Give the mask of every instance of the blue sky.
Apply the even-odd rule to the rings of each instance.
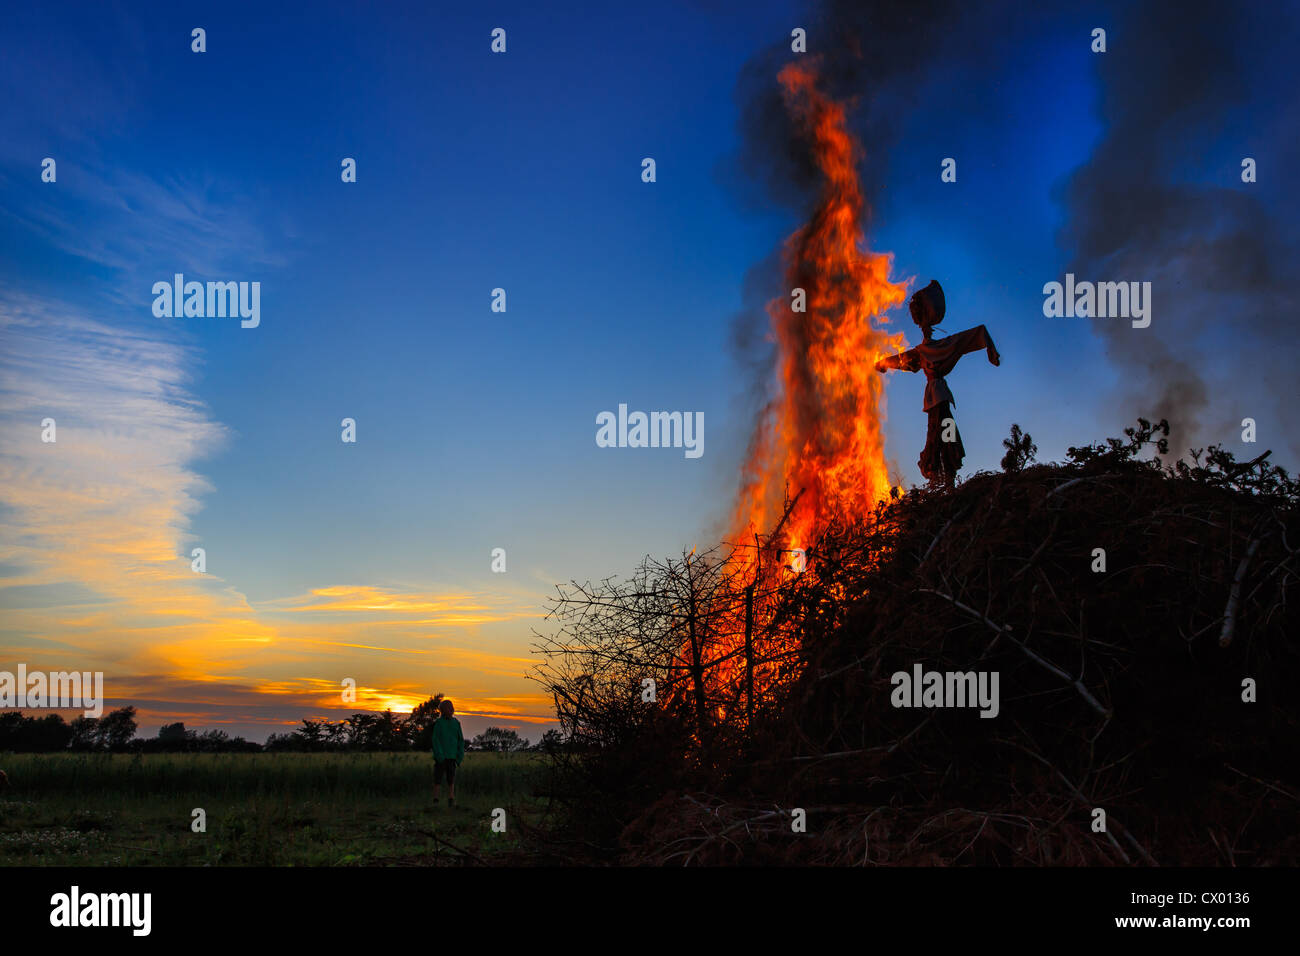
[[[0,51],[0,312],[6,313],[4,568],[0,662],[105,668],[110,698],[151,701],[146,727],[170,717],[261,737],[276,722],[329,711],[329,688],[351,675],[382,704],[447,692],[475,730],[496,722],[537,736],[549,712],[525,674],[531,634],[554,583],[629,571],[641,557],[706,543],[728,511],[751,422],[744,410],[745,379],[728,342],[745,272],[798,224],[788,212],[745,208],[720,173],[736,146],[735,78],[744,62],[804,19],[784,4],[744,4],[745,16],[707,6],[501,5],[466,14],[415,4],[235,4],[89,3],[8,10]],[[1116,379],[1087,323],[1043,318],[1041,286],[1063,272],[1057,187],[1102,135],[1085,16],[1042,18],[1033,42],[978,73],[976,87],[959,71],[931,75],[889,156],[888,184],[874,210],[868,246],[895,255],[894,277],[944,282],[951,331],[985,322],[1002,350],[1002,368],[968,360],[950,378],[971,470],[996,467],[1012,420],[1034,434],[1044,459],[1113,433],[1134,417],[1109,405]],[[595,414],[618,406],[703,411],[706,455],[595,447]],[[178,271],[195,280],[260,280],[262,325],[247,331],[234,319],[155,319],[150,286]],[[891,376],[887,451],[912,483],[924,434],[920,376]],[[59,407],[70,450],[56,462],[33,444],[44,409]],[[210,574],[194,582],[186,555],[204,546]],[[124,555],[111,542],[136,533],[157,545]],[[958,157],[958,183],[940,183],[939,160]],[[490,54],[490,30],[508,29],[508,53]],[[358,421],[358,443],[339,442],[341,418]],[[508,573],[490,573],[492,548],[507,549]],[[57,159],[58,183],[41,183],[40,160]],[[207,53],[190,52],[190,29],[207,30]],[[340,182],[342,158],[357,159],[357,183]],[[493,288],[507,289],[508,312],[489,311]],[[656,158],[657,183],[640,181],[644,156]],[[338,594],[357,598],[355,607],[319,610]],[[91,508],[86,488],[109,482]],[[197,611],[157,611],[171,599]],[[247,643],[214,650],[229,633]]]

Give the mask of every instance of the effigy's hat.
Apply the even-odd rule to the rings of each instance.
[[[913,321],[919,326],[928,325],[936,325],[944,318],[946,307],[945,297],[941,285],[935,280],[931,280],[927,286],[916,291],[911,298],[909,306]],[[926,312],[930,313],[927,318]]]

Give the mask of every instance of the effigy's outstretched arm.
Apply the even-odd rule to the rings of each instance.
[[[995,346],[991,336],[983,324],[951,336],[957,348],[957,354],[962,355],[975,351],[982,348],[986,350],[990,363],[995,366],[1000,365],[1000,355]]]
[[[988,359],[993,366],[1000,366],[1000,355],[993,342],[991,335],[985,329],[985,337],[987,341],[986,351]],[[985,327],[980,326],[981,330]]]

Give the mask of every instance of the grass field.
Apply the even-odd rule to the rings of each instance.
[[[487,862],[519,861],[518,819],[534,817],[541,808],[535,790],[543,758],[528,754],[470,753],[457,775],[457,806],[432,802],[432,757],[423,753],[324,753],[320,754],[167,754],[138,756],[97,754],[2,754],[0,764],[11,780],[11,788],[0,796],[0,865],[296,865],[319,866],[378,865],[460,865],[468,853]],[[506,833],[492,832],[492,812],[497,807],[506,809]],[[194,808],[206,811],[206,833],[192,832]]]

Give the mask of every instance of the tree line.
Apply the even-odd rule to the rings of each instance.
[[[437,694],[417,706],[410,714],[380,713],[355,713],[341,720],[305,719],[292,731],[270,735],[264,745],[220,730],[195,731],[186,729],[182,721],[161,726],[156,737],[137,737],[136,707],[128,706],[114,710],[99,718],[80,716],[67,723],[58,712],[33,717],[16,710],[0,713],[0,752],[32,753],[71,752],[165,753],[186,752],[380,752],[431,751],[432,728],[443,694]],[[564,736],[550,728],[535,746],[511,729],[491,727],[467,742],[466,751],[493,752],[555,751],[563,746]]]

